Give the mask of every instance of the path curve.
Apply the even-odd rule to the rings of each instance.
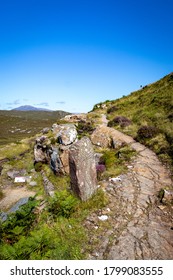
[[[102,130],[104,126],[105,132],[111,136],[114,140],[124,142],[138,152],[138,154],[128,167],[129,171],[125,174],[121,175],[118,180],[113,183],[108,182],[105,186],[105,190],[109,198],[109,202],[106,209],[104,209],[103,214],[107,212],[108,220],[104,223],[108,223],[105,227],[104,233],[100,234],[96,229],[96,238],[100,240],[99,244],[91,254],[90,259],[118,259],[122,260],[129,259],[173,259],[173,206],[168,208],[158,203],[157,194],[161,188],[173,186],[169,171],[163,165],[158,159],[155,153],[150,150],[143,145],[137,142],[131,137],[124,134],[112,128],[107,127],[107,122],[102,114]]]

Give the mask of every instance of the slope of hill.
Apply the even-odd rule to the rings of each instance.
[[[146,145],[155,151],[164,162],[173,163],[173,72],[168,75],[156,82],[143,87],[139,90],[117,100],[103,102],[94,106],[93,110],[99,113],[106,113],[109,120],[108,126],[114,127],[137,139],[141,143]]]
[[[45,259],[49,260],[86,259],[172,259],[173,255],[172,233],[173,227],[173,198],[172,182],[169,170],[162,164],[151,150],[142,145],[126,134],[130,134],[139,141],[155,150],[165,162],[171,162],[172,137],[173,129],[172,125],[173,93],[173,75],[171,74],[157,82],[118,100],[105,102],[94,106],[94,111],[82,116],[71,116],[68,122],[76,124],[79,139],[85,135],[90,137],[98,163],[96,167],[98,183],[99,187],[95,195],[85,202],[78,200],[71,190],[71,172],[55,174],[50,168],[50,164],[41,159],[35,165],[34,158],[34,149],[36,136],[30,136],[40,132],[42,126],[51,126],[58,118],[58,112],[0,111],[1,136],[7,134],[6,141],[17,142],[0,147],[0,215],[4,220],[4,214],[9,215],[8,209],[15,208],[19,198],[23,199],[28,197],[28,202],[17,211],[10,214],[10,218],[0,223],[0,259],[13,260],[20,259]],[[67,152],[69,147],[64,147],[54,138],[53,131],[49,131],[44,143],[35,147],[46,154],[48,148],[57,149],[62,154]],[[46,190],[49,182],[56,192],[53,197],[48,196]],[[26,179],[25,183],[14,180],[17,176]],[[67,123],[67,117],[58,123]],[[20,133],[26,138],[20,142]],[[107,128],[106,114],[109,120]],[[65,158],[64,164],[70,161]],[[125,134],[118,131],[123,130]]]
[[[22,106],[12,109],[12,111],[53,111],[48,109],[42,108],[38,108],[33,106],[27,105],[23,105],[25,106]]]
[[[60,119],[69,114],[68,112],[60,111],[18,111],[14,110],[10,111],[0,110],[0,145],[18,141],[25,138],[32,136],[40,132],[43,128],[47,127],[51,127],[53,123]]]

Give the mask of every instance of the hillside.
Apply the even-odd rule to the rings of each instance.
[[[103,102],[95,105],[93,111],[100,113],[106,113],[109,120],[108,126],[116,128],[131,136],[141,143],[146,145],[155,151],[158,156],[166,163],[173,163],[173,72],[160,80],[154,83],[145,86],[139,90],[132,93],[117,100]]]
[[[58,118],[58,112],[44,112],[0,111],[2,122],[1,134],[7,133],[7,144],[0,146],[0,259],[11,260],[68,260],[72,259],[109,260],[141,260],[145,259],[154,260],[171,260],[173,256],[172,234],[173,226],[173,183],[169,168],[159,160],[156,154],[144,145],[148,145],[153,148],[164,162],[171,164],[172,134],[172,110],[173,106],[172,97],[173,75],[171,74],[158,81],[118,100],[108,101],[95,105],[93,111],[86,114],[70,115],[57,122]],[[40,131],[47,126],[51,127],[47,133]],[[26,129],[32,129],[33,137]],[[25,139],[20,140],[20,133]],[[23,132],[16,127],[23,128]]]
[[[47,127],[51,127],[53,123],[60,119],[69,114],[68,112],[60,111],[20,111],[14,110],[10,111],[4,110],[0,110],[0,145],[6,144],[10,143],[15,142],[28,137],[33,136],[38,133],[44,128]]]

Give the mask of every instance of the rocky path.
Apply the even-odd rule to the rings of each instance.
[[[102,119],[103,123],[102,128],[104,127],[106,133],[110,135],[116,141],[125,142],[138,152],[138,154],[128,167],[128,172],[120,176],[112,182],[105,183],[105,191],[109,199],[109,202],[106,208],[96,215],[92,215],[88,219],[88,224],[94,232],[93,237],[91,237],[91,244],[97,241],[98,243],[94,251],[90,256],[91,259],[165,259],[173,259],[173,206],[165,206],[160,203],[157,197],[159,189],[172,186],[172,182],[168,171],[161,163],[153,152],[144,146],[134,141],[134,139],[114,129],[106,127],[107,123],[105,116],[103,114]],[[106,215],[107,221],[98,221],[98,214]],[[98,228],[102,228],[101,232]]]

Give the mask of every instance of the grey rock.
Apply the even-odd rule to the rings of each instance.
[[[47,134],[50,130],[50,128],[46,127],[47,128],[43,128],[42,132],[43,134]]]
[[[54,185],[50,182],[46,176],[43,171],[41,173],[42,175],[44,187],[46,194],[50,196],[54,196]]]
[[[1,213],[0,214],[0,218],[1,222],[5,222],[7,219],[8,218],[8,214],[4,212],[3,212]]]
[[[62,172],[63,170],[63,166],[61,160],[59,156],[58,149],[56,148],[52,148],[52,152],[50,158],[50,166],[54,173],[57,174]]]
[[[16,204],[11,207],[9,211],[5,212],[3,212],[0,214],[0,218],[2,222],[5,222],[7,220],[8,216],[10,213],[14,213],[19,210],[21,206],[27,204],[29,200],[29,197],[24,197],[26,198],[21,198]]]
[[[66,145],[70,145],[70,144],[74,143],[77,138],[77,132],[76,128],[74,124],[68,124],[58,125],[54,124],[52,127],[52,130],[55,138],[57,139],[61,139],[62,142],[60,144]]]
[[[37,182],[33,181],[32,181],[28,184],[32,187],[37,186]]]
[[[11,179],[15,179],[15,177],[17,177],[22,176],[26,174],[26,170],[24,169],[20,169],[22,170],[10,170],[7,172],[7,176]]]
[[[29,197],[24,197],[26,198],[22,198],[11,208],[10,209],[8,212],[9,213],[13,213],[17,211],[18,209],[19,211],[20,206],[25,205],[27,202],[28,204]]]
[[[34,156],[35,162],[42,162],[44,163],[48,162],[48,156],[45,149],[43,147],[39,145],[35,145],[34,150]]]
[[[83,201],[85,201],[89,199],[97,189],[97,182],[96,167],[94,153],[92,145],[90,139],[87,137],[83,137],[81,140],[71,146],[69,150],[69,163],[70,169],[71,187],[75,194]]]
[[[42,136],[36,139],[36,143],[34,147],[34,156],[35,162],[40,162],[45,163],[49,162],[50,158],[49,152],[50,146],[50,141],[46,136]]]

